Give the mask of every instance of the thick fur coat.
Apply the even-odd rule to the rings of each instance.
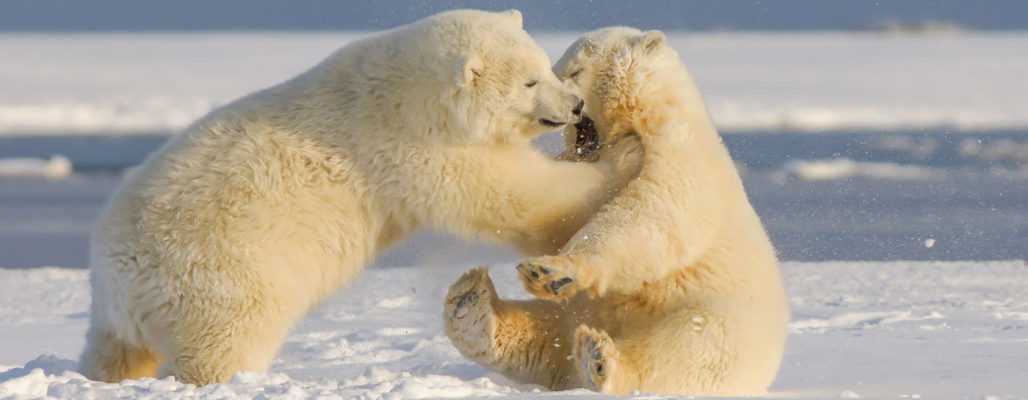
[[[233,102],[195,123],[127,177],[97,224],[91,246],[92,317],[80,368],[88,378],[109,381],[140,377],[173,375],[186,382],[200,384],[226,381],[238,370],[262,371],[269,366],[291,327],[326,296],[350,280],[384,248],[422,227],[513,245],[531,255],[556,251],[607,198],[607,183],[616,166],[555,161],[533,148],[529,140],[543,132],[577,120],[581,107],[579,98],[553,74],[548,58],[522,28],[521,14],[515,11],[497,13],[463,10],[444,13],[351,43],[310,70],[286,82]]]
[[[484,269],[472,270],[451,287],[444,310],[448,335],[463,354],[514,379],[560,389],[582,387],[613,394],[625,394],[637,390],[654,393],[700,395],[753,395],[765,393],[777,373],[784,350],[788,307],[772,244],[749,202],[733,162],[709,118],[698,89],[661,32],[643,32],[628,28],[608,28],[588,34],[573,44],[554,68],[557,74],[582,90],[586,114],[593,119],[602,143],[632,140],[637,135],[644,153],[636,176],[555,255],[533,258],[517,266],[525,288],[539,299],[531,301],[501,301]],[[568,140],[572,156],[583,156],[582,141]],[[610,149],[600,149],[599,160],[611,157]]]

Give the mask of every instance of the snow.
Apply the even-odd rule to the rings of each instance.
[[[668,42],[677,49],[698,80],[717,125],[725,131],[762,130],[818,131],[911,129],[982,130],[1028,127],[1028,96],[1028,82],[1022,75],[1028,68],[1028,33],[965,33],[946,35],[892,35],[873,33],[670,33]],[[0,54],[4,54],[0,78],[0,135],[133,134],[177,131],[216,106],[288,78],[307,69],[339,47],[366,33],[214,33],[188,33],[0,34]],[[578,33],[532,33],[555,59]]]
[[[72,174],[73,170],[71,161],[66,157],[59,155],[54,155],[48,159],[26,158],[22,157],[14,158],[0,158],[0,178],[7,177],[42,177],[54,179],[64,178]]]
[[[850,178],[855,177],[877,179],[908,180],[929,179],[942,178],[944,171],[928,167],[887,162],[869,162],[855,161],[844,158],[823,160],[799,160],[786,162],[783,167],[778,173],[781,179],[794,178],[810,181],[833,180]]]
[[[197,387],[167,379],[143,379],[111,384],[88,381],[74,371],[74,360],[82,347],[89,299],[87,272],[81,269],[49,268],[0,271],[0,381],[0,398],[242,398],[331,398],[400,399],[471,397],[555,398],[552,394],[533,386],[513,383],[461,357],[442,333],[440,312],[446,286],[469,266],[433,267],[376,267],[314,311],[292,332],[269,373],[238,373],[229,383]],[[787,353],[771,398],[1028,398],[1025,361],[1028,355],[1028,265],[1022,260],[990,262],[852,262],[782,263],[794,313]],[[491,268],[499,291],[505,297],[525,298],[509,263]],[[590,395],[585,390],[560,392],[558,398]]]

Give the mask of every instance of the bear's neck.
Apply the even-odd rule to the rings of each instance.
[[[641,133],[659,134],[671,130],[677,131],[685,127],[688,131],[688,137],[716,137],[717,133],[707,111],[702,97],[684,67],[679,67],[653,72],[646,80],[636,82],[635,98],[628,103],[635,105],[632,115],[632,128]]]

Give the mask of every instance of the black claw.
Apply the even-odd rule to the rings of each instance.
[[[558,294],[562,288],[572,282],[573,282],[573,279],[569,277],[565,277],[555,281],[551,281],[548,285],[548,287],[553,294]]]
[[[533,270],[533,271],[530,272],[530,274],[533,279],[537,279],[540,277],[539,273]]]
[[[550,275],[552,272],[553,271],[545,267],[540,266],[539,268],[541,273],[542,272],[545,275]]]
[[[454,317],[459,319],[458,314],[468,303],[472,303],[476,302],[478,298],[478,294],[474,292],[470,292],[461,297],[458,301],[456,306],[454,310]]]

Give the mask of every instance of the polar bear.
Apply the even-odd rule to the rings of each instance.
[[[518,273],[527,290],[539,299],[528,301],[500,300],[486,270],[479,268],[466,273],[450,289],[444,307],[445,330],[457,348],[466,356],[513,379],[559,389],[582,387],[613,394],[626,394],[636,390],[655,393],[701,395],[752,395],[765,393],[777,373],[784,350],[788,307],[773,246],[748,200],[734,164],[708,116],[698,89],[661,32],[617,27],[592,32],[577,40],[554,67],[557,74],[582,89],[587,119],[567,135],[570,149],[585,159],[597,148],[600,161],[611,156],[600,145],[637,135],[642,143],[642,164],[637,175],[554,256],[543,256],[518,264]]]
[[[133,172],[112,199],[94,231],[91,247],[91,319],[80,367],[88,378],[107,381],[159,375],[197,384],[223,382],[239,370],[262,371],[269,366],[290,328],[315,304],[347,282],[386,247],[421,227],[510,244],[533,256],[556,251],[604,201],[617,166],[566,162],[550,159],[531,145],[532,137],[577,120],[583,102],[553,74],[548,57],[523,29],[521,13],[460,10],[443,13],[348,44],[312,69],[284,83],[245,97],[202,118]]]

